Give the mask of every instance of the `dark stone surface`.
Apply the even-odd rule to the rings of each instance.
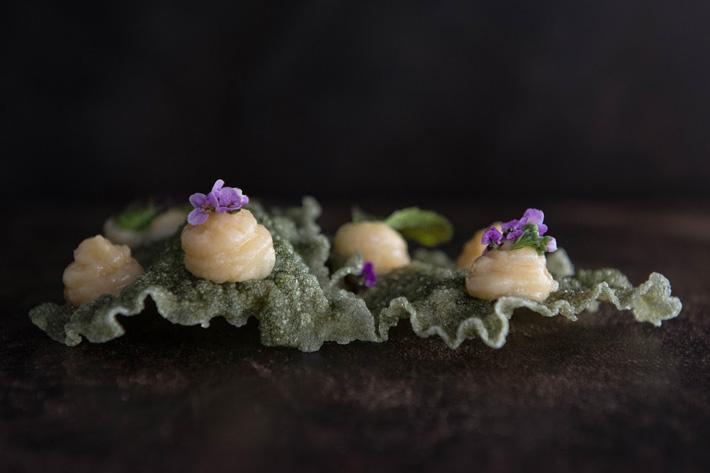
[[[389,471],[413,468],[429,471],[533,471],[545,468],[550,471],[706,471],[710,465],[710,329],[707,266],[710,261],[710,206],[698,204],[643,205],[630,203],[598,204],[580,202],[545,205],[553,233],[579,266],[617,266],[637,283],[654,269],[668,276],[685,307],[680,316],[658,329],[606,308],[575,323],[560,318],[547,319],[522,311],[515,314],[506,346],[495,351],[474,340],[452,352],[438,338],[418,339],[404,322],[394,331],[391,342],[379,344],[328,345],[316,354],[260,346],[255,323],[238,330],[219,320],[208,329],[172,326],[151,309],[140,316],[123,320],[128,334],[107,344],[67,348],[49,339],[30,323],[25,312],[36,303],[61,297],[61,273],[78,241],[98,229],[109,208],[98,206],[59,212],[57,207],[16,214],[10,222],[9,253],[3,260],[2,291],[4,324],[0,334],[0,471],[243,471],[286,470]],[[519,214],[519,206],[494,212],[460,204],[441,208],[456,222],[459,235],[451,251],[477,227],[498,215]],[[326,206],[329,230],[346,216],[345,206]]]

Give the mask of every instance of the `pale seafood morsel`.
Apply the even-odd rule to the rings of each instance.
[[[147,237],[148,241],[157,241],[174,235],[184,223],[188,212],[180,208],[173,208],[169,209],[155,217],[151,222],[147,230]]]
[[[132,248],[139,246],[144,243],[145,238],[144,233],[121,227],[113,217],[105,221],[103,228],[103,235],[114,244],[127,245]]]
[[[466,242],[456,262],[457,266],[462,269],[468,269],[478,257],[482,255],[487,246],[481,242],[484,233],[489,227],[478,230],[471,239]],[[493,224],[499,231],[501,228],[501,222],[497,222]]]
[[[546,267],[546,259],[544,254],[539,254],[532,248],[527,247],[513,250],[491,250],[487,251],[475,261],[469,270],[466,279],[466,285],[467,291],[471,296],[487,300],[495,300],[505,296],[515,296],[543,302],[550,293],[558,289],[558,283],[553,278]]]
[[[63,276],[65,298],[74,305],[80,305],[92,301],[105,294],[118,296],[123,289],[135,281],[144,271],[140,264],[131,255],[131,250],[127,245],[115,245],[101,235],[85,239],[74,251],[74,260],[65,270]]]
[[[104,224],[103,233],[112,243],[119,244],[124,244],[134,248],[149,243],[164,239],[174,235],[185,221],[188,212],[178,207],[173,207],[158,215],[151,221],[147,228],[139,231],[123,228],[117,223],[115,218],[109,218]]]
[[[276,260],[272,237],[267,228],[257,222],[252,213],[246,209],[242,209],[235,213],[211,213],[204,223],[197,225],[188,224],[182,230],[181,241],[185,256],[184,261],[186,269],[195,276],[219,283],[264,279],[271,273]]]
[[[334,240],[334,252],[343,257],[349,257],[359,253],[363,259],[372,263],[377,274],[386,274],[395,269],[410,264],[410,259],[406,242],[401,234],[384,223],[380,222],[361,222],[357,223],[347,223],[340,227],[336,233]]]

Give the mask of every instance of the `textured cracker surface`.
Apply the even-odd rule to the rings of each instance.
[[[328,340],[343,344],[357,340],[379,342],[388,340],[388,331],[402,319],[409,319],[413,331],[422,338],[438,334],[450,348],[456,348],[469,338],[480,338],[486,345],[497,348],[504,345],[509,329],[509,321],[516,309],[523,307],[548,317],[562,315],[574,321],[580,312],[596,310],[600,302],[612,303],[619,310],[630,311],[636,320],[660,325],[662,321],[677,316],[682,307],[678,298],[672,297],[668,280],[658,273],[652,273],[646,282],[634,288],[623,274],[614,269],[580,270],[576,274],[563,249],[548,258],[548,268],[560,282],[560,289],[542,303],[516,297],[505,297],[493,303],[472,298],[465,292],[464,273],[456,269],[443,253],[428,251],[415,252],[415,262],[380,278],[376,287],[361,293],[353,292],[343,278],[358,272],[360,261],[354,259],[332,274],[326,264],[331,248],[316,222],[321,209],[314,199],[305,198],[302,207],[267,212],[257,204],[249,206],[257,219],[272,232],[276,254],[276,265],[271,275],[264,280],[241,283],[218,284],[196,278],[184,270],[182,251],[177,237],[141,249],[135,254],[147,272],[118,297],[106,296],[79,307],[46,303],[31,310],[30,319],[52,338],[68,345],[77,345],[84,338],[91,342],[105,342],[123,335],[124,331],[116,317],[135,315],[142,312],[147,296],[154,300],[159,313],[173,324],[209,326],[211,318],[222,317],[236,328],[245,325],[251,316],[258,320],[263,345],[293,347],[305,351],[316,351]]]

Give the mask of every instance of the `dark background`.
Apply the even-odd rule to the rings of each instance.
[[[1,81],[6,122],[2,129],[5,204],[16,194],[22,202],[56,200],[124,201],[153,194],[184,194],[208,188],[217,176],[253,195],[293,199],[308,193],[324,199],[404,199],[419,203],[439,199],[511,199],[538,193],[554,197],[707,197],[710,108],[709,2],[626,1],[486,2],[479,1],[393,2],[310,1],[302,2],[227,1],[180,7],[169,1],[97,2],[72,6],[65,2],[12,2],[6,6]]]

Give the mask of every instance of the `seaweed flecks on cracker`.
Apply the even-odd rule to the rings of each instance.
[[[212,318],[221,316],[236,327],[244,326],[250,317],[258,318],[262,341],[265,345],[293,347],[305,351],[316,351],[326,342],[348,343],[355,340],[382,342],[387,340],[389,329],[403,319],[408,319],[414,332],[421,337],[438,336],[451,348],[456,348],[467,339],[478,338],[492,348],[504,346],[513,312],[521,306],[545,316],[563,315],[573,321],[582,311],[594,311],[601,302],[612,303],[618,310],[630,310],[636,320],[660,325],[662,321],[677,316],[681,309],[681,302],[671,294],[669,281],[660,274],[652,273],[647,281],[635,287],[617,270],[575,271],[564,250],[551,253],[546,260],[547,270],[559,288],[541,301],[522,295],[504,295],[493,301],[471,297],[466,288],[466,271],[457,268],[443,253],[418,250],[409,264],[376,276],[376,284],[365,283],[371,277],[360,254],[356,254],[334,272],[328,265],[331,250],[329,241],[316,222],[321,209],[313,198],[305,198],[301,207],[266,210],[254,202],[236,213],[248,211],[271,234],[275,258],[273,269],[263,279],[220,283],[195,276],[184,267],[185,252],[177,235],[139,248],[134,255],[146,272],[117,293],[104,295],[80,305],[46,303],[32,309],[30,316],[33,322],[55,340],[73,346],[85,339],[91,342],[105,342],[124,334],[118,316],[135,316],[143,310],[146,298],[150,297],[163,317],[176,324],[209,326]],[[514,251],[524,249],[538,256],[540,249],[551,248],[549,239],[541,246],[543,236],[538,225],[537,237],[528,234],[525,244]],[[198,204],[208,215],[198,227],[219,214],[235,215]],[[362,279],[362,284],[355,289],[344,280],[353,276]],[[500,246],[517,243],[500,240]],[[499,238],[491,234],[495,246]]]

